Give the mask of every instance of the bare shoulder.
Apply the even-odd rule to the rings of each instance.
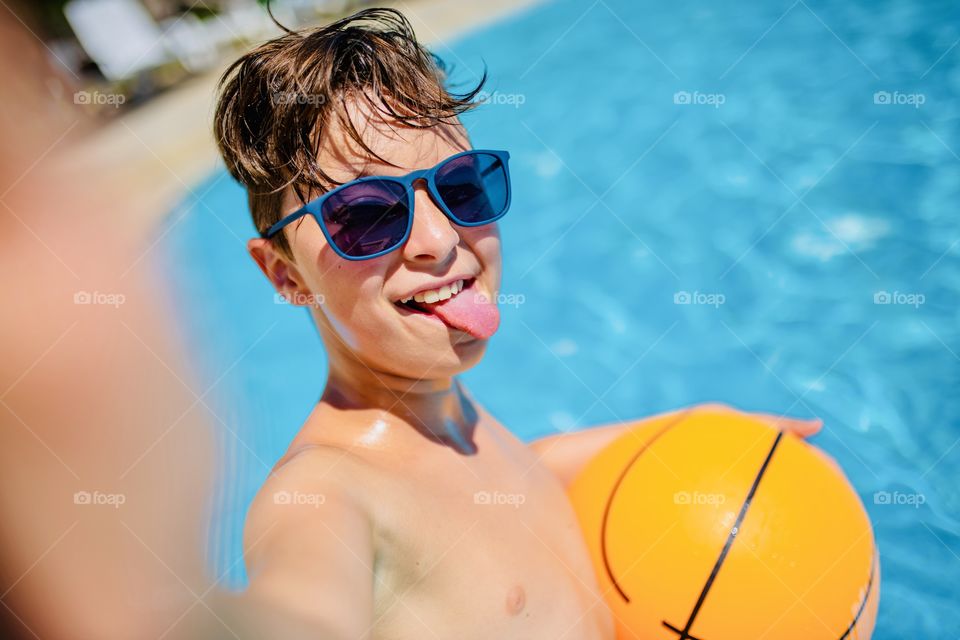
[[[317,582],[322,576],[312,575],[317,567],[330,566],[330,558],[346,554],[363,558],[372,556],[374,549],[375,516],[372,501],[365,490],[364,476],[373,472],[358,456],[345,449],[330,445],[311,444],[287,455],[273,470],[256,495],[249,509],[244,527],[243,544],[245,562],[252,586],[257,582],[280,582],[295,583],[300,579]]]
[[[278,525],[292,524],[306,519],[323,518],[329,519],[337,515],[367,517],[364,497],[355,478],[357,467],[361,465],[356,456],[339,447],[324,445],[309,445],[289,453],[273,469],[253,500],[247,515],[244,533],[244,547],[249,552],[254,552],[252,547]],[[349,475],[354,475],[354,482],[346,482]]]

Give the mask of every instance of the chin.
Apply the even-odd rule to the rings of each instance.
[[[451,342],[429,351],[429,356],[413,360],[399,359],[392,364],[399,367],[400,371],[395,371],[396,374],[411,378],[424,380],[451,377],[464,373],[479,363],[485,352],[488,340],[472,339],[455,345]]]

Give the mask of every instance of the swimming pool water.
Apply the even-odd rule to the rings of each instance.
[[[960,635],[960,232],[960,124],[956,112],[960,83],[960,7],[951,1],[746,2],[728,8],[701,1],[557,0],[435,49],[455,66],[453,79],[469,83],[486,63],[492,77],[488,104],[465,119],[476,146],[510,149],[515,192],[511,213],[501,222],[504,244],[502,325],[481,365],[463,376],[475,395],[522,439],[714,400],[753,410],[823,417],[827,426],[813,441],[840,461],[873,519],[884,569],[877,639]],[[201,383],[222,423],[223,464],[210,535],[211,567],[230,586],[244,584],[239,533],[248,502],[322,391],[327,361],[306,313],[281,304],[244,251],[252,232],[242,191],[222,171],[194,189],[169,220],[164,246]]]

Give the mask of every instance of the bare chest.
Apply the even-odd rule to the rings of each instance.
[[[518,442],[492,440],[480,443],[480,452],[472,457],[438,456],[429,469],[414,469],[390,491],[388,516],[383,519],[381,530],[383,552],[378,559],[374,638],[510,638],[525,639],[566,637],[587,639],[611,637],[609,614],[599,597],[590,563],[575,517],[559,482],[536,462],[535,455]]]

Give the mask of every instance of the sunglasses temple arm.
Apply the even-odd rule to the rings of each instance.
[[[306,207],[304,207],[282,219],[270,227],[267,231],[260,234],[262,238],[270,238],[277,234],[283,227],[309,214],[309,212]]]

